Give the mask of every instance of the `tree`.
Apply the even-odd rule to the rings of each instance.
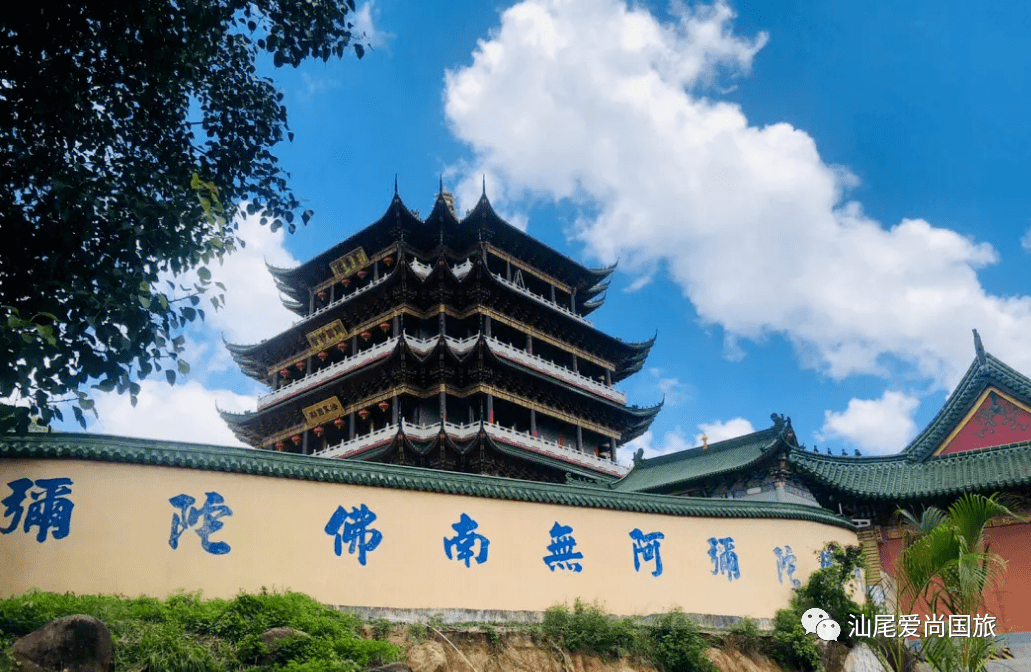
[[[990,550],[985,533],[988,523],[1001,518],[1016,518],[1015,514],[997,501],[995,495],[988,497],[967,492],[945,511],[929,506],[919,519],[907,511],[900,511],[900,516],[908,527],[896,572],[898,599],[905,607],[905,613],[914,613],[914,607],[926,607],[931,615],[969,616],[971,625],[985,604],[985,592],[1000,585],[1006,562]],[[996,648],[995,637],[951,637],[947,635],[923,637],[922,653],[937,672],[980,672]]]
[[[76,400],[75,417],[85,427],[83,411],[93,408],[87,386],[129,394],[134,406],[139,387],[135,380],[162,369],[170,384],[189,367],[181,358],[184,325],[205,315],[198,305],[205,291],[216,310],[222,302],[206,265],[242,244],[225,216],[243,202],[274,230],[285,225],[291,232],[312,216],[292,193],[271,149],[290,134],[283,99],[271,80],[256,75],[256,58],[267,53],[275,65],[299,65],[302,59],[340,57],[351,47],[361,59],[363,46],[352,41],[354,1],[197,0],[118,2],[87,0],[82,3],[43,3],[7,13],[0,22],[0,216],[3,251],[0,261],[0,430],[25,430],[34,416],[44,424],[61,417],[59,402]],[[196,267],[199,282],[177,286],[170,279]]]

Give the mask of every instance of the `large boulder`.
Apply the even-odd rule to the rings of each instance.
[[[269,665],[273,663],[279,650],[286,641],[298,637],[305,638],[309,638],[308,634],[292,628],[283,626],[272,628],[262,633],[260,637],[268,652],[259,659],[259,665]]]
[[[84,615],[71,615],[51,621],[39,629],[15,641],[12,654],[23,672],[112,672],[114,665],[113,641],[108,628],[98,619]]]
[[[886,668],[879,657],[865,644],[859,644],[852,649],[848,654],[844,662],[842,672],[892,672]]]
[[[410,648],[405,657],[405,664],[415,672],[443,672],[447,666],[447,658],[444,648],[440,643],[433,641],[427,641]]]

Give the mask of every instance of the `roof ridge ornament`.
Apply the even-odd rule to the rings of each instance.
[[[974,344],[977,360],[982,367],[987,365],[986,354],[980,337],[977,329],[973,329]]]
[[[398,178],[397,173],[395,173],[394,186],[394,196],[398,198]]]

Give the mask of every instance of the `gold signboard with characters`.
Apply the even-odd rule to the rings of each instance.
[[[303,409],[306,422],[308,428],[312,428],[335,419],[343,414],[343,408],[337,397],[333,396],[326,399],[318,403]]]
[[[348,276],[365,266],[370,262],[363,248],[360,247],[339,258],[329,263],[334,274],[337,278]]]
[[[347,334],[341,320],[337,319],[305,335],[312,349],[321,350],[334,345],[344,339]]]

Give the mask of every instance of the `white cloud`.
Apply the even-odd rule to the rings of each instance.
[[[302,71],[301,76],[304,85],[299,94],[300,99],[304,101],[310,101],[318,94],[327,91],[339,88],[341,83],[338,79],[330,77],[314,77],[310,74]]]
[[[690,385],[684,383],[675,377],[662,377],[662,370],[656,367],[648,368],[649,374],[656,379],[656,385],[663,396],[666,406],[675,407],[680,405],[690,400],[693,396],[693,390]]]
[[[803,362],[838,378],[858,373],[886,374],[886,358],[895,357],[944,388],[956,383],[972,358],[969,329],[977,326],[994,352],[1019,369],[1031,370],[1031,298],[990,296],[979,283],[977,270],[999,259],[993,247],[919,219],[907,219],[887,228],[863,214],[861,206],[845,197],[858,180],[843,167],[823,163],[812,137],[786,123],[752,126],[739,106],[710,98],[719,75],[744,74],[767,37],[736,37],[731,30],[732,13],[724,1],[699,9],[680,8],[678,23],[661,23],[641,7],[628,7],[623,0],[526,0],[505,11],[492,37],[479,43],[470,66],[446,73],[445,108],[454,134],[473,148],[474,159],[460,169],[459,200],[478,198],[482,173],[490,177],[492,200],[526,197],[590,203],[575,232],[590,253],[605,263],[620,258],[621,267],[646,279],[663,263],[705,323],[722,325],[730,343],[782,333],[794,343]],[[727,355],[744,355],[741,347],[731,347]]]
[[[1029,228],[1020,239],[1020,243],[1022,248],[1026,251],[1031,253],[1031,228]]]
[[[385,32],[377,28],[374,24],[374,17],[378,20],[379,10],[374,0],[370,0],[359,7],[356,13],[354,23],[354,32],[360,42],[368,47],[375,48],[385,46],[395,36],[391,33]]]
[[[825,422],[817,437],[820,441],[841,439],[868,452],[876,454],[889,454],[899,452],[915,434],[917,429],[913,416],[920,403],[919,398],[895,391],[885,391],[881,398],[872,400],[851,399],[846,410],[842,412],[824,411]]]
[[[666,432],[662,440],[657,442],[653,431],[649,430],[639,437],[620,447],[617,457],[619,463],[629,466],[632,465],[633,456],[639,449],[643,449],[643,458],[651,458],[688,449],[693,447],[686,439],[681,429],[678,427],[673,431]]]
[[[298,317],[283,306],[272,276],[267,270],[266,261],[273,266],[287,268],[298,265],[298,261],[285,248],[285,228],[272,233],[269,227],[259,225],[260,214],[248,216],[240,213],[236,220],[239,226],[238,235],[245,242],[245,246],[226,256],[222,264],[214,263],[209,267],[213,280],[225,284],[225,307],[215,311],[206,296],[199,307],[205,308],[205,321],[199,324],[195,337],[196,341],[209,336],[217,340],[223,332],[228,341],[240,343],[254,343],[277,334],[291,325]],[[192,272],[178,279],[177,283],[189,286],[196,281],[196,274]]]
[[[695,445],[702,445],[702,435],[706,435],[709,445],[748,434],[756,432],[749,420],[740,417],[725,421],[715,421],[711,423],[702,423],[698,425],[701,432],[694,437]]]
[[[234,436],[216,410],[216,401],[229,410],[239,410],[254,406],[254,399],[225,390],[211,390],[194,381],[169,386],[164,380],[150,379],[142,381],[137,405],[134,409],[125,395],[97,393],[94,396],[99,417],[89,428],[91,432],[145,438],[234,446],[243,445]]]

